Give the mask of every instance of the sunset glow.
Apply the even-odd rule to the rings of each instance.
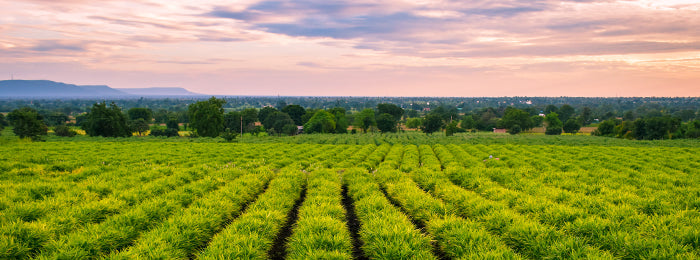
[[[686,0],[660,1],[643,0],[495,1],[430,1],[426,0],[350,1],[307,0],[293,1],[218,1],[214,0],[192,1],[161,0],[139,1],[32,0],[28,1],[2,1],[0,12],[0,73],[0,79],[45,79],[77,84],[104,84],[115,88],[182,87],[197,93],[228,95],[371,96],[700,96],[700,1]]]

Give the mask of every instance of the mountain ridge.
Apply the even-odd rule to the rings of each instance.
[[[75,98],[98,97],[127,97],[150,96],[197,96],[202,94],[191,92],[183,88],[172,87],[158,88],[112,88],[106,85],[78,85],[48,80],[2,80],[0,83],[0,98],[15,98],[30,97],[53,98]]]

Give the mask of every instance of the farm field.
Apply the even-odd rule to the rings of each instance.
[[[392,136],[357,135],[355,139],[324,135],[293,138],[269,138],[260,143],[202,143],[160,141],[134,142],[94,141],[4,142],[0,147],[0,259],[412,259],[561,259],[580,258],[611,259],[700,259],[700,147],[694,142],[627,142],[592,137],[564,136],[553,139],[526,136],[516,140],[495,136],[419,137],[407,134]]]

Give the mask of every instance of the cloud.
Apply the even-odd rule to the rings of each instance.
[[[34,46],[29,49],[40,52],[48,52],[61,50],[62,51],[69,51],[82,52],[86,51],[87,44],[80,42],[72,42],[56,40],[43,40]]]

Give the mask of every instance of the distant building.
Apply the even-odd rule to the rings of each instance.
[[[507,133],[507,131],[508,130],[504,129],[493,128],[493,132],[496,133]]]

